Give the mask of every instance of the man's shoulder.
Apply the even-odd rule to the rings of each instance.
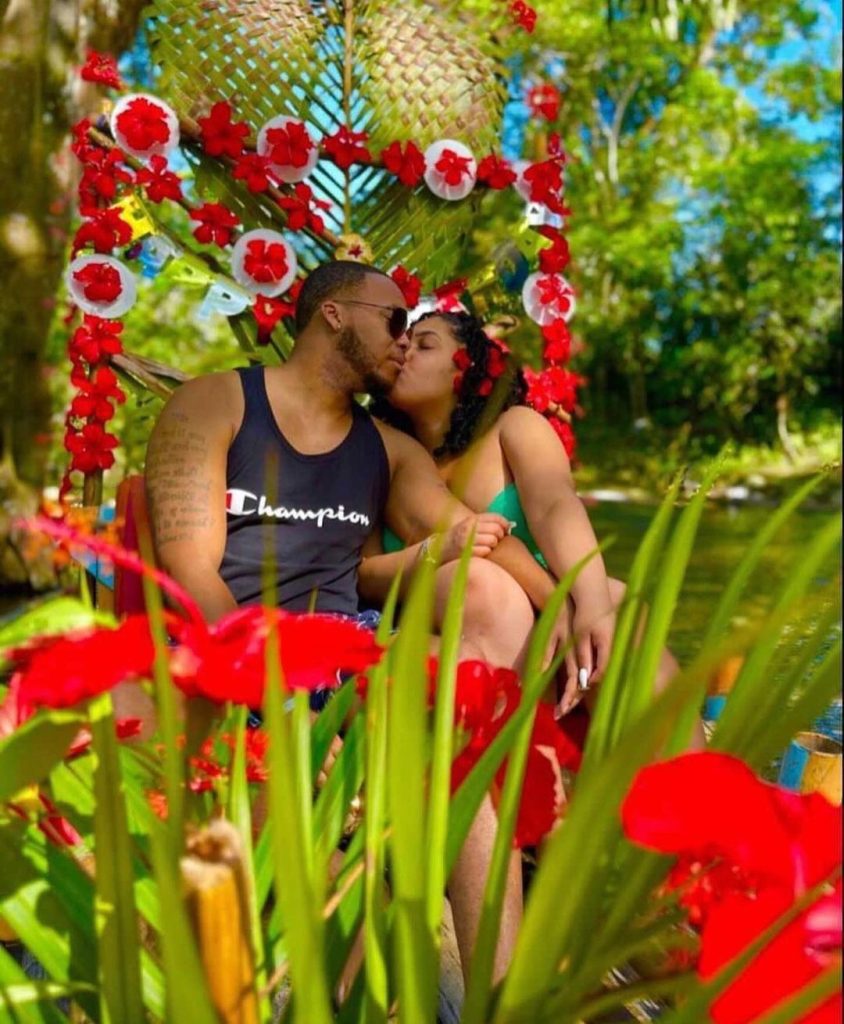
[[[206,417],[224,416],[237,411],[238,404],[242,405],[242,393],[237,372],[232,370],[206,374],[192,378],[179,386],[173,393],[168,401],[168,407],[187,413],[194,412],[199,413]]]
[[[377,417],[371,416],[371,420],[380,434],[386,450],[390,464],[391,472],[394,472],[398,465],[405,460],[421,456],[428,457],[427,453],[423,447],[417,440],[406,433],[386,423]]]

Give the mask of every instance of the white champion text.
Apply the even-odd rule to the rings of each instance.
[[[266,497],[241,489],[233,488],[226,491],[226,510],[229,515],[255,515],[286,520],[315,521],[317,526],[321,528],[325,520],[334,520],[370,527],[370,520],[367,515],[355,511],[347,512],[344,505],[314,509],[289,508],[284,506],[274,507],[268,503]]]

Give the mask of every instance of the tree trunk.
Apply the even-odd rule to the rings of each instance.
[[[72,210],[71,185],[75,172],[67,144],[70,125],[83,115],[82,102],[99,103],[97,90],[81,86],[74,73],[88,45],[117,53],[133,40],[144,0],[117,3],[100,0],[14,0],[0,7],[0,136],[5,141],[0,150],[0,265],[3,269],[0,308],[0,506],[9,501],[30,507],[39,497],[44,481],[47,446],[38,442],[48,436],[51,411],[43,364],[43,355],[63,270]],[[0,522],[0,575],[2,579],[7,534]]]
[[[788,416],[790,409],[790,402],[787,394],[782,393],[776,398],[777,432],[784,451],[789,461],[793,464],[797,459],[797,452],[795,448],[788,429]]]

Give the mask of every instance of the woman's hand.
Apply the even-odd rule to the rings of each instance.
[[[510,531],[510,521],[495,513],[484,512],[466,517],[451,527],[444,533],[438,562],[442,564],[459,559],[463,551],[468,544],[474,530],[472,541],[472,555],[478,557],[487,557]]]
[[[558,676],[558,689],[559,699],[556,710],[557,717],[567,714],[577,705],[588,689],[601,681],[609,661],[615,629],[615,611],[607,597],[607,601],[582,602],[575,607],[570,626],[574,641]]]

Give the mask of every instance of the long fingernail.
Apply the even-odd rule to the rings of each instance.
[[[587,668],[581,667],[578,672],[578,686],[582,691],[588,687],[589,677],[589,672]]]

